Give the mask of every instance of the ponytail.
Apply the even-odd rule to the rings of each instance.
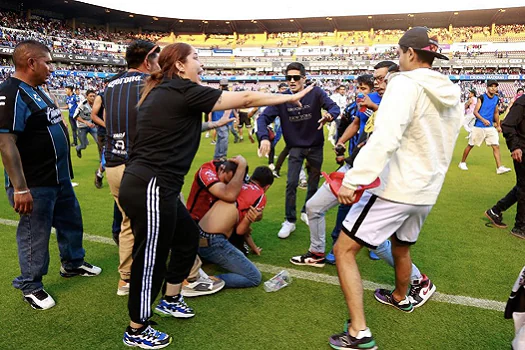
[[[141,97],[138,103],[137,107],[140,107],[153,88],[160,84],[164,76],[162,70],[158,70],[154,72],[145,80],[145,84],[142,91]]]

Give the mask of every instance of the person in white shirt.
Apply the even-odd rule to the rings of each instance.
[[[85,101],[81,102],[78,106],[74,114],[74,119],[76,120],[78,131],[78,136],[80,143],[76,148],[77,155],[80,159],[82,156],[81,151],[87,147],[88,143],[87,134],[91,134],[95,142],[98,143],[97,132],[97,127],[93,122],[91,116],[92,109],[96,95],[95,91],[89,89],[86,94],[87,97]]]
[[[477,93],[475,89],[471,89],[470,91],[469,89],[469,95],[467,100],[465,103],[465,116],[463,128],[469,133],[469,136],[466,138],[470,138],[470,134],[472,130],[472,128],[476,119],[475,115],[474,114],[474,110],[476,106],[477,100]]]
[[[337,131],[339,124],[341,116],[347,105],[346,87],[344,85],[340,85],[330,97],[335,103],[339,106],[341,113],[336,119],[329,124],[328,131],[329,129],[328,139],[332,144],[335,147],[337,139],[338,139],[339,135],[337,135]]]
[[[428,37],[428,29],[424,27],[414,27],[406,32],[399,41],[399,60],[400,72],[389,77],[388,85],[376,115],[374,132],[355,160],[354,167],[346,172],[338,197],[341,204],[352,204],[357,186],[370,184],[379,176],[382,185],[372,190],[365,191],[360,201],[354,204],[343,223],[343,229],[334,248],[339,278],[349,310],[351,322],[348,326],[348,332],[333,335],[329,340],[332,347],[350,349],[377,349],[376,343],[366,324],[363,301],[363,287],[355,257],[363,246],[374,248],[393,236],[391,240],[395,267],[396,288],[392,291],[378,288],[374,293],[376,300],[405,312],[413,312],[413,304],[407,296],[411,270],[410,246],[416,242],[422,226],[438,197],[451,161],[454,148],[463,119],[464,106],[460,101],[461,89],[452,83],[447,77],[430,69],[435,58],[448,59],[439,53],[437,39]]]

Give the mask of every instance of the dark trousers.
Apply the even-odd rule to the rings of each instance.
[[[119,202],[124,211],[131,221],[131,225],[135,240],[133,250],[133,263],[131,269],[130,291],[128,303],[129,316],[132,321],[143,325],[152,315],[151,306],[161,289],[164,280],[169,283],[174,284],[181,283],[188,276],[196,257],[199,239],[199,230],[197,225],[191,218],[186,208],[179,199],[179,192],[158,185],[156,177],[151,178],[148,183],[132,175],[125,173],[120,187]],[[170,259],[167,265],[168,256]]]
[[[296,195],[300,172],[305,158],[309,166],[307,168],[308,182],[307,193],[305,203],[314,195],[318,188],[320,178],[321,168],[323,160],[323,146],[318,147],[308,148],[300,148],[296,147],[290,148],[289,154],[285,204],[286,218],[287,221],[294,223],[296,222]],[[306,211],[303,204],[302,212]]]
[[[499,200],[497,204],[492,208],[496,213],[500,213],[506,210],[516,203],[517,203],[517,210],[516,214],[514,227],[522,229],[525,229],[525,162],[519,163],[514,160],[514,165],[516,176],[516,186],[514,186],[506,196]]]
[[[290,149],[288,145],[285,145],[285,147],[281,152],[278,157],[277,162],[275,165],[275,170],[278,174],[280,171],[281,167],[289,153]]]
[[[69,117],[69,123],[70,125],[73,138],[73,144],[78,145],[78,129],[75,118]]]
[[[113,218],[112,229],[112,235],[113,239],[117,245],[118,247],[119,243],[119,237],[121,230],[121,224],[123,219],[122,214],[118,207],[118,206],[115,201],[114,204]]]

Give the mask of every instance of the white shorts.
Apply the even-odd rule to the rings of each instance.
[[[413,244],[416,242],[423,224],[425,220],[432,208],[432,205],[413,205],[389,201],[378,197],[365,190],[365,192],[357,204],[353,204],[343,223],[343,231],[351,238],[362,245],[372,249],[375,249],[394,234],[398,242],[405,244]]]
[[[471,146],[481,146],[484,140],[487,146],[495,145],[499,145],[499,136],[497,131],[495,127],[489,127],[485,128],[477,127],[473,127],[469,139],[468,144]]]

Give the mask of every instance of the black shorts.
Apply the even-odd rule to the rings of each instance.
[[[239,112],[239,121],[238,128],[242,128],[243,126],[250,127],[251,127],[251,117],[250,119],[247,112]]]

